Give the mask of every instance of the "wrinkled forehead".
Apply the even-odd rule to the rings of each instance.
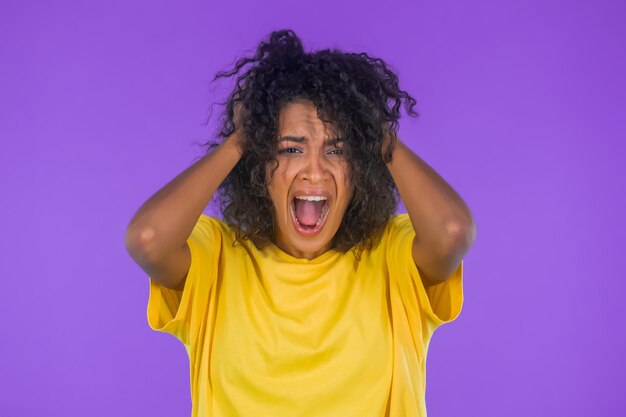
[[[304,99],[297,99],[284,105],[280,111],[278,125],[278,137],[287,135],[319,137],[325,139],[341,136],[341,130],[336,122],[331,120],[323,121],[318,114],[318,108],[310,100]],[[323,119],[328,117],[322,113]]]

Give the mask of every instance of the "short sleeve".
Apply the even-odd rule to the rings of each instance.
[[[188,346],[192,337],[196,333],[206,316],[208,309],[210,291],[216,276],[221,244],[220,230],[216,220],[202,213],[187,241],[191,254],[191,264],[182,291],[169,288],[162,285],[150,278],[149,283],[149,297],[147,311],[147,317],[150,328],[156,331],[168,333],[174,336],[184,344]]]
[[[456,319],[461,311],[463,303],[463,260],[458,266],[456,270],[442,283],[426,287],[424,286],[418,269],[412,257],[412,244],[415,234],[411,223],[408,214],[400,214],[395,217],[389,231],[389,245],[390,273],[396,273],[401,279],[403,275],[410,277],[411,287],[418,298],[419,307],[435,328],[442,324],[450,322]]]

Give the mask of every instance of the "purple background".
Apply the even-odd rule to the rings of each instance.
[[[430,416],[623,416],[626,379],[623,299],[624,181],[626,8],[618,1],[494,1],[386,1],[366,5],[362,1],[272,2],[270,7],[255,1],[211,2],[115,1],[100,4],[76,1],[3,3],[0,15],[0,106],[1,276],[0,416],[184,416],[190,413],[188,361],[183,345],[171,336],[151,331],[147,322],[148,278],[125,251],[124,230],[133,214],[145,200],[192,163],[202,150],[196,143],[211,138],[218,107],[208,127],[202,124],[211,103],[222,101],[225,91],[208,87],[212,76],[255,47],[272,29],[293,28],[308,49],[335,47],[385,58],[400,75],[400,86],[416,97],[421,118],[401,118],[400,137],[446,179],[468,203],[477,223],[478,239],[465,260],[465,302],[460,318],[436,331],[428,354],[427,404]]]

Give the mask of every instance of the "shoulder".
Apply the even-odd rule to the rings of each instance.
[[[407,213],[401,214],[394,214],[389,217],[381,230],[380,234],[372,235],[373,241],[371,248],[363,248],[359,253],[360,255],[369,254],[383,253],[394,250],[394,246],[396,250],[399,243],[407,238],[411,239],[411,232],[414,236],[413,228]]]
[[[221,219],[202,213],[192,233],[204,240],[206,245],[211,245],[215,247],[220,247],[223,252],[229,256],[234,255],[238,256],[247,253],[255,252],[256,248],[253,243],[249,240],[241,238],[237,239],[237,234],[236,227],[228,223]]]
[[[384,230],[381,240],[381,249],[394,258],[406,252],[406,246],[411,245],[415,236],[415,232],[409,217],[407,213],[401,213],[390,216]]]
[[[227,241],[233,241],[235,238],[235,232],[231,226],[222,220],[202,213],[194,227],[192,234],[206,239],[215,240],[217,239]]]
[[[406,213],[399,213],[391,216],[386,226],[385,233],[388,237],[402,236],[406,236],[408,234],[414,233],[413,227],[408,214]]]
[[[224,221],[218,218],[211,216],[202,213],[199,218],[197,224],[206,227],[214,228],[220,231],[225,231],[230,227]]]

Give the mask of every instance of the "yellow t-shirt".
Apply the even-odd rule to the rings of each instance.
[[[150,328],[171,334],[183,343],[189,356],[192,417],[259,416],[426,417],[425,398],[426,354],[432,333],[439,325],[454,320],[460,313],[463,301],[462,274],[463,262],[446,282],[425,289],[411,255],[412,240],[415,235],[407,213],[391,217],[378,247],[363,252],[359,262],[350,251],[345,254],[331,250],[312,260],[294,258],[274,245],[259,250],[249,241],[233,246],[234,232],[222,221],[202,214],[187,241],[191,250],[191,265],[183,291],[165,288],[151,279],[147,315]]]

